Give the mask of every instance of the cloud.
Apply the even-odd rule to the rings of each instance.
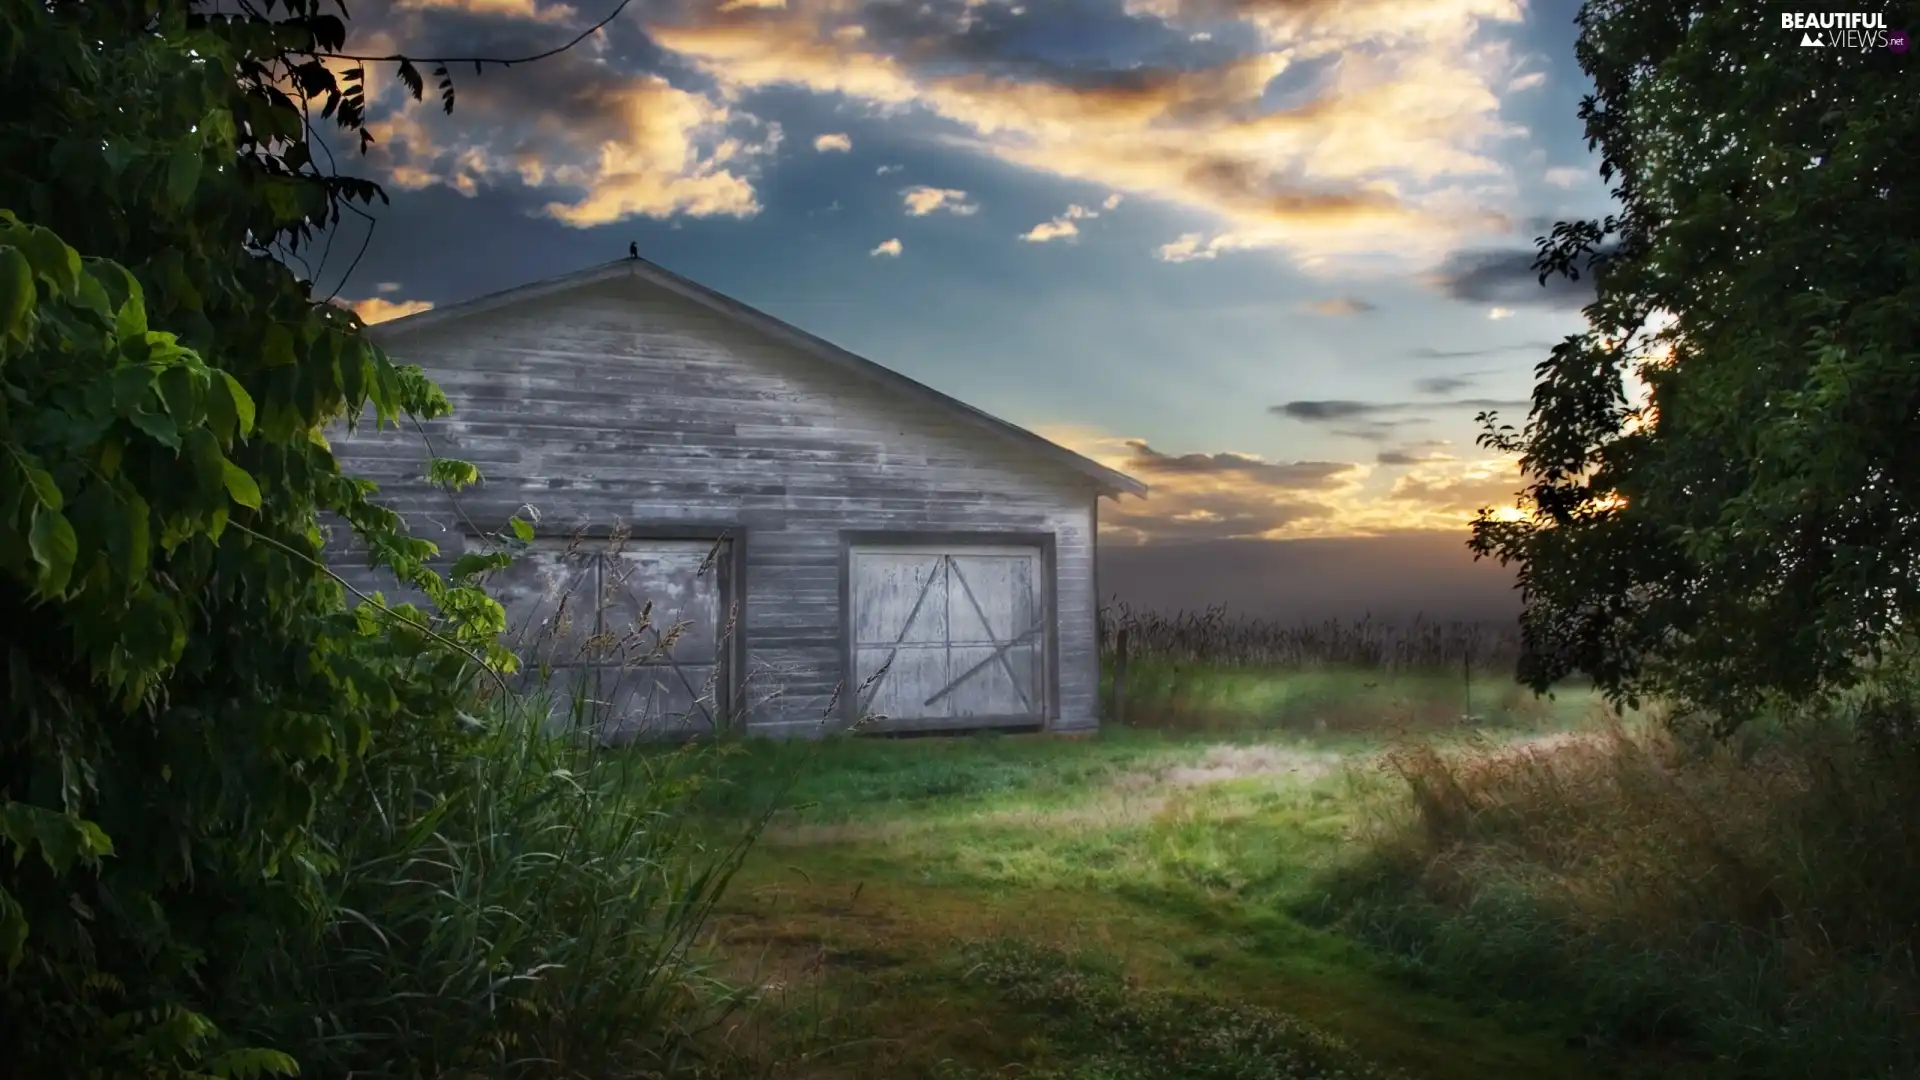
[[[1370,313],[1378,309],[1376,305],[1361,299],[1350,297],[1319,299],[1305,305],[1305,310],[1314,314],[1333,317],[1354,316]]]
[[[1026,233],[1020,235],[1019,239],[1032,243],[1042,243],[1057,239],[1074,237],[1078,235],[1079,230],[1072,220],[1057,218],[1036,225]]]
[[[1424,506],[1448,514],[1468,518],[1484,507],[1513,507],[1524,482],[1515,463],[1503,460],[1470,462],[1421,463],[1395,481],[1388,493],[1388,498],[1399,502]]]
[[[395,10],[402,12],[427,11],[451,11],[484,17],[556,23],[566,23],[578,17],[578,11],[573,6],[562,3],[539,3],[535,0],[395,0]]]
[[[1509,308],[1496,306],[1488,310],[1487,317],[1491,320],[1499,320],[1509,318],[1514,315],[1514,311]]]
[[[1546,75],[1541,72],[1524,73],[1512,79],[1506,86],[1506,93],[1517,93],[1543,86],[1546,81]]]
[[[1162,261],[1177,263],[1215,258],[1223,246],[1216,242],[1210,244],[1201,233],[1186,233],[1175,240],[1158,246],[1154,252],[1155,257]]]
[[[847,152],[852,150],[852,144],[850,136],[844,133],[830,133],[817,136],[812,144],[816,152],[828,152],[832,151]]]
[[[903,243],[897,238],[891,238],[880,243],[869,252],[870,256],[898,257],[903,252]]]
[[[1070,204],[1063,213],[1047,221],[1036,225],[1019,239],[1034,243],[1047,242],[1056,239],[1075,237],[1080,233],[1076,222],[1100,217],[1101,211],[1091,210],[1079,204]],[[1117,196],[1111,196],[1103,205],[1107,210],[1117,203]]]
[[[376,292],[383,295],[399,291],[402,287],[400,283],[396,282],[381,282],[376,285]]]
[[[1399,406],[1377,405],[1349,400],[1323,400],[1319,401],[1295,401],[1271,407],[1270,411],[1278,413],[1292,419],[1310,422],[1345,420],[1367,416],[1382,411],[1391,411]]]
[[[1432,282],[1448,298],[1467,303],[1511,307],[1530,305],[1561,309],[1578,309],[1590,302],[1594,294],[1591,273],[1583,272],[1577,281],[1558,275],[1549,276],[1543,284],[1533,266],[1538,253],[1533,249],[1469,249],[1450,256],[1431,277]]]
[[[388,321],[431,309],[435,305],[430,301],[408,300],[391,301],[379,296],[358,300],[343,300],[339,302],[360,316],[363,321],[369,325]]]
[[[1456,350],[1443,350],[1430,347],[1421,347],[1410,350],[1409,355],[1426,359],[1457,359],[1474,358],[1508,352],[1521,351],[1533,351],[1542,352],[1551,350],[1554,346],[1554,342],[1538,340],[1530,340],[1507,345],[1491,346],[1483,348]]]
[[[897,164],[884,164],[877,167],[875,171],[876,175],[883,176],[902,171],[905,165]]]
[[[796,87],[885,113],[932,115],[952,126],[950,144],[1042,173],[1152,198],[1207,218],[1209,224],[1162,247],[1169,262],[1253,249],[1282,249],[1311,269],[1391,260],[1429,266],[1471,239],[1503,233],[1516,184],[1497,151],[1520,130],[1500,117],[1500,94],[1513,70],[1505,46],[1479,35],[1482,24],[1519,24],[1523,0],[1376,0],[1370,3],[1133,4],[1130,14],[1169,22],[1236,17],[1252,27],[1259,51],[1200,64],[1092,69],[1036,62],[1012,40],[992,5],[860,5],[824,0],[798,9],[714,19],[656,20],[647,30],[655,42],[714,80],[731,101],[769,87]]]
[[[382,65],[368,65],[369,133],[376,139],[366,160],[387,184],[412,190],[442,185],[471,198],[484,187],[537,191],[540,214],[584,229],[637,217],[663,219],[679,215],[749,217],[761,209],[753,183],[781,141],[781,129],[710,93],[683,88],[656,74],[634,73],[601,57],[610,28],[581,46],[534,65],[462,80],[455,113],[444,116],[436,99],[415,103]],[[390,10],[391,22],[368,32],[358,46],[374,53],[399,49],[398,42],[458,36],[449,46],[481,54],[518,49],[529,34],[516,24],[530,17],[559,20],[562,6],[523,0],[413,0]]]
[[[1258,480],[1269,485],[1291,489],[1316,489],[1331,486],[1330,482],[1352,472],[1357,466],[1350,463],[1307,461],[1288,463],[1273,463],[1254,456],[1230,452],[1169,455],[1155,450],[1143,440],[1127,440],[1126,445],[1132,452],[1123,463],[1125,471],[1152,476],[1185,475],[1235,475]]]
[[[1573,188],[1595,175],[1592,170],[1569,167],[1553,167],[1546,170],[1543,178],[1548,184],[1563,188]]]
[[[1376,463],[1385,466],[1410,466],[1457,461],[1453,456],[1441,452],[1434,447],[1447,445],[1440,441],[1430,441],[1416,446],[1383,450],[1376,454]]]
[[[943,210],[959,216],[970,216],[978,210],[978,205],[966,202],[967,194],[964,190],[935,188],[924,184],[904,189],[900,193],[909,216],[921,217]]]
[[[1294,420],[1307,423],[1329,423],[1359,421],[1370,424],[1391,422],[1388,418],[1410,414],[1432,414],[1442,410],[1495,410],[1529,406],[1530,402],[1477,398],[1467,398],[1435,402],[1415,401],[1385,402],[1364,402],[1353,400],[1302,400],[1271,406],[1269,412]]]
[[[1442,452],[1446,443],[1431,440],[1381,450],[1373,463],[1326,461],[1284,462],[1235,451],[1165,453],[1145,442],[1072,427],[1041,427],[1040,434],[1104,464],[1149,481],[1152,491],[1146,500],[1126,499],[1101,507],[1102,537],[1120,542],[1161,544],[1234,539],[1282,540],[1295,538],[1371,535],[1446,528],[1461,537],[1477,506],[1461,507],[1495,490],[1518,488],[1514,463],[1497,457],[1456,460]]]
[[[1341,427],[1329,429],[1331,434],[1338,437],[1373,443],[1384,443],[1399,437],[1403,428],[1424,425],[1430,422],[1425,418],[1411,418],[1399,420],[1368,419],[1350,422]]]
[[[1359,482],[1366,470],[1357,464],[1336,462],[1275,462],[1237,452],[1165,454],[1139,439],[1118,439],[1068,435],[1064,444],[1151,483],[1151,498],[1102,507],[1102,529],[1135,541],[1167,542],[1276,536],[1312,527],[1335,513],[1329,500]]]
[[[1119,193],[1112,193],[1105,198],[1101,205],[1103,211],[1111,211],[1118,208],[1123,201],[1124,197]]]
[[[1472,385],[1474,381],[1471,376],[1438,376],[1416,380],[1415,387],[1417,391],[1425,394],[1444,395],[1456,393]]]

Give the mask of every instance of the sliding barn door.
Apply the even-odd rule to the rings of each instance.
[[[939,547],[855,547],[849,554],[849,618],[857,716],[872,717],[873,726],[896,729],[931,729],[1045,722],[1047,710],[1046,649],[1049,612],[1038,547],[943,546]]]

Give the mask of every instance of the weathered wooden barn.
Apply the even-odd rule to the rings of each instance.
[[[1099,718],[1095,535],[1100,496],[1145,495],[1139,482],[651,263],[635,257],[378,325],[372,333],[397,361],[420,365],[453,401],[454,414],[418,430],[361,428],[334,441],[344,469],[380,483],[383,498],[451,559],[531,506],[539,521],[535,548],[490,583],[533,667],[607,709],[618,729],[799,735],[839,729],[859,719],[875,730],[1093,729]],[[423,478],[430,453],[474,462],[485,479],[455,498]],[[636,629],[647,648],[607,647]]]

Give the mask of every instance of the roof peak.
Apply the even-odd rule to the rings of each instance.
[[[480,296],[445,307],[434,307],[371,327],[370,334],[379,342],[450,323],[501,307],[546,297],[622,276],[641,279],[788,345],[819,360],[936,405],[979,427],[1043,453],[1055,462],[1093,481],[1102,494],[1146,496],[1145,484],[1030,431],[999,418],[726,295],[673,272],[638,255],[637,244],[630,244],[628,256],[542,280]]]

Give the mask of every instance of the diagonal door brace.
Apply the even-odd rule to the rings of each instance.
[[[947,561],[952,579],[959,581],[966,598],[996,647],[990,655],[953,680],[924,703],[929,707],[989,664],[999,662],[1029,713],[1036,712],[1034,705],[1006,657],[1006,652],[1045,626],[1045,614],[1026,631],[1004,643],[998,642],[989,619],[966,580],[949,557]]]
[[[936,565],[935,572],[928,575],[915,602],[890,648],[886,659],[877,672],[870,678],[865,703],[855,702],[858,706],[857,715],[864,715],[867,709],[878,694],[881,684],[898,654],[905,638],[913,625],[936,579],[940,578],[950,565],[950,559],[943,554]]]

